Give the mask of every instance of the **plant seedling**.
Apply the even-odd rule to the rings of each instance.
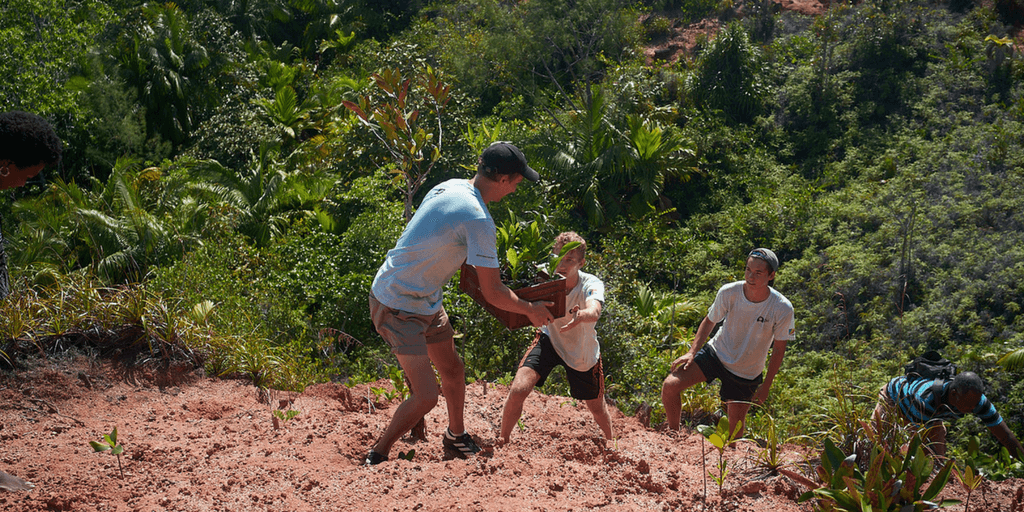
[[[124,477],[120,456],[123,452],[123,446],[117,442],[117,429],[115,426],[111,433],[103,436],[103,443],[91,441],[89,443],[95,452],[101,452],[109,450],[111,454],[117,456],[119,471],[123,481]]]
[[[399,458],[404,460],[411,461],[412,461],[415,455],[415,449],[411,449],[407,452],[399,452]]]
[[[879,437],[868,424],[864,424],[864,429],[873,443],[865,466],[858,462],[856,453],[848,456],[827,437],[824,441],[824,450],[815,471],[818,482],[811,482],[812,489],[798,497],[798,504],[814,498],[821,510],[864,510],[898,512],[939,508],[960,503],[956,500],[935,500],[950,478],[954,460],[948,458],[937,472],[933,473],[937,463],[925,452],[920,434],[913,435],[905,451],[895,451],[879,442]]]
[[[725,449],[735,441],[741,427],[741,423],[737,423],[735,432],[729,432],[729,421],[727,415],[722,415],[718,422],[717,427],[712,427],[708,425],[698,425],[697,430],[719,451],[718,475],[709,473],[718,486],[720,496],[728,473],[727,466],[727,461],[724,457]]]
[[[758,465],[766,470],[771,474],[777,473],[777,470],[784,465],[779,447],[779,442],[776,424],[774,418],[770,415],[765,415],[767,423],[765,431],[764,447],[757,454]]]
[[[288,410],[284,410],[276,409],[272,411],[274,428],[280,428],[280,423],[284,423],[289,421],[293,419],[300,414],[300,411],[288,408]]]
[[[552,253],[549,257],[546,270],[547,275],[554,278],[558,266],[567,254],[583,244],[577,241],[573,241],[565,244],[557,254]]]
[[[984,481],[985,477],[979,470],[977,466],[976,460],[980,450],[978,437],[972,436],[969,441],[968,446],[968,457],[963,466],[963,470],[954,464],[953,471],[956,477],[967,494],[965,501],[964,512],[969,511],[969,505],[972,492]]]

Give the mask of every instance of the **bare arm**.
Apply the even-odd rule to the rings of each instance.
[[[569,312],[573,314],[573,318],[565,325],[560,328],[561,333],[574,328],[584,323],[595,323],[599,320],[603,307],[601,302],[595,299],[587,299],[584,308],[580,310],[577,305]]]
[[[785,353],[787,342],[786,340],[779,340],[777,339],[773,341],[772,352],[767,369],[764,380],[760,386],[754,398],[754,402],[761,405],[767,399],[770,388],[774,378],[781,366]]]
[[[989,427],[990,431],[1010,453],[1020,461],[1024,461],[1024,448],[1014,434],[1009,428],[1004,419],[1001,423],[993,427]]]
[[[681,356],[674,361],[670,367],[670,372],[674,371],[678,368],[684,370],[691,364],[697,353],[704,344],[716,324],[705,317],[699,326],[695,335],[694,341],[688,353]]]
[[[529,302],[521,299],[511,290],[501,282],[498,268],[475,267],[479,278],[481,292],[487,302],[503,310],[526,315],[530,320],[533,326],[540,327],[552,321],[553,317],[547,307],[554,303],[547,301]]]

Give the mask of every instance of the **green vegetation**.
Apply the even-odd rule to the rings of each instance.
[[[816,470],[819,486],[801,496],[798,501],[817,500],[817,509],[827,511],[847,511],[876,510],[883,511],[928,510],[960,503],[955,500],[934,501],[949,479],[954,460],[949,458],[933,476],[934,462],[925,452],[919,435],[915,434],[911,439],[907,451],[903,456],[880,444],[873,445],[865,470],[860,468],[854,454],[848,457],[832,443],[826,440],[820,463]]]
[[[91,441],[89,443],[96,453],[107,451],[109,450],[110,454],[117,457],[119,470],[122,480],[124,479],[123,469],[121,465],[121,455],[124,450],[123,445],[118,442],[117,428],[115,426],[110,434],[103,435],[103,442]]]
[[[1024,64],[1009,51],[1010,24],[990,7],[893,0],[837,3],[817,19],[757,6],[673,64],[646,64],[641,46],[666,32],[666,21],[639,22],[651,8],[681,13],[678,24],[730,11],[732,2],[586,0],[395,2],[352,1],[180,2],[23,0],[0,8],[0,39],[10,55],[1,62],[0,109],[34,111],[52,120],[67,149],[60,167],[0,198],[14,294],[0,305],[0,363],[17,370],[29,356],[79,350],[110,357],[125,365],[202,366],[209,375],[246,379],[259,387],[295,391],[324,380],[359,383],[394,377],[395,360],[369,323],[366,299],[374,274],[424,192],[443,179],[471,174],[480,150],[494,140],[514,140],[544,177],[540,185],[526,184],[492,210],[498,226],[529,233],[539,249],[564,229],[588,239],[587,271],[604,278],[608,298],[599,327],[609,396],[626,415],[646,411],[655,423],[663,419],[659,390],[670,361],[687,347],[718,286],[741,277],[744,257],[754,246],[772,247],[783,261],[774,286],[794,302],[798,331],[765,405],[750,412],[747,434],[758,439],[792,439],[849,453],[861,444],[878,388],[914,356],[931,348],[985,379],[992,400],[1018,438],[1024,435],[1024,310],[1024,145]],[[468,372],[508,382],[532,336],[529,330],[507,331],[452,283],[444,298]],[[700,385],[684,395],[684,412],[692,425],[716,411],[718,390]],[[967,417],[950,428],[951,455],[963,458],[978,421]],[[975,467],[989,478],[1022,475],[1010,460],[996,455]],[[565,394],[568,385],[557,371],[540,391]],[[997,441],[984,435],[978,453],[998,453]]]

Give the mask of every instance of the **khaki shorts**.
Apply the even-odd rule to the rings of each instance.
[[[389,345],[393,353],[404,355],[427,355],[427,345],[452,340],[455,332],[450,325],[448,316],[443,307],[432,316],[420,315],[391,308],[380,303],[371,293],[369,299],[370,312],[372,321],[378,333]]]

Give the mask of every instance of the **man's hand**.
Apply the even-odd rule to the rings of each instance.
[[[694,355],[688,353],[681,356],[674,361],[670,367],[670,372],[674,372],[677,368],[685,371],[692,363],[694,359]]]
[[[555,304],[550,301],[537,301],[535,302],[530,302],[529,310],[526,314],[532,325],[539,328],[553,321],[554,317],[548,309],[548,306]]]
[[[580,309],[578,305],[575,305],[570,311],[572,318],[568,323],[564,325],[560,328],[560,332],[565,332],[572,329],[579,325],[578,321],[579,311]]]
[[[769,392],[769,387],[762,384],[758,389],[755,394],[752,400],[755,405],[763,405],[766,400],[767,400]]]

